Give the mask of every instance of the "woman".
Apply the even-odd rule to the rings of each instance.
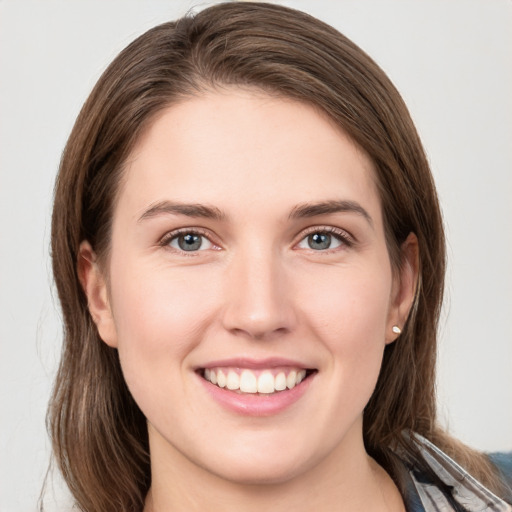
[[[437,321],[442,298],[444,269],[444,236],[437,198],[425,155],[405,105],[383,72],[356,46],[332,28],[300,12],[269,4],[221,4],[147,32],[124,50],[102,76],[82,110],[64,152],[56,187],[52,232],[53,265],[65,323],[64,351],[49,415],[56,456],[70,489],[83,510],[251,510],[262,507],[328,510],[509,510],[510,492],[497,465],[447,436],[436,424],[434,386]],[[449,457],[458,460],[477,480],[455,465]]]

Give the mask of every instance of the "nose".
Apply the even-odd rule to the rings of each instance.
[[[270,252],[260,250],[251,254],[237,255],[228,269],[228,278],[226,282],[226,300],[223,318],[224,328],[236,335],[258,340],[269,339],[284,335],[294,329],[297,319],[291,298],[292,293],[291,284],[278,257],[273,256]]]

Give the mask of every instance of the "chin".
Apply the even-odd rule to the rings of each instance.
[[[290,436],[284,437],[280,435],[275,437],[266,435],[248,439],[245,435],[243,439],[234,440],[229,444],[223,444],[224,449],[215,453],[201,453],[202,465],[205,470],[227,481],[243,485],[268,485],[285,483],[308,471],[317,464],[322,457],[319,454],[319,450],[309,452],[303,441]]]
[[[265,460],[258,456],[258,459],[241,461],[240,460],[236,463],[216,468],[209,468],[210,472],[215,473],[224,480],[241,485],[250,485],[254,486],[261,485],[273,485],[285,483],[295,478],[302,472],[308,471],[306,467],[302,464],[291,462],[276,461],[274,457],[269,457]]]

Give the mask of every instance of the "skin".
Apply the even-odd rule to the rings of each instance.
[[[127,385],[148,420],[153,483],[145,510],[279,510],[402,510],[403,502],[389,476],[365,453],[362,436],[362,412],[374,389],[386,344],[394,341],[393,325],[403,326],[413,299],[417,272],[417,242],[411,234],[402,248],[404,264],[400,272],[392,270],[386,245],[381,209],[372,162],[337,126],[309,105],[246,90],[232,89],[207,93],[166,109],[151,125],[129,157],[114,212],[110,255],[102,268],[87,241],[81,245],[79,269],[92,316],[105,343],[117,348]],[[258,360],[272,356],[290,358],[316,371],[300,399],[279,413],[259,417],[243,415],[224,408],[207,393],[196,368],[221,359],[243,357]],[[222,217],[208,218],[154,210],[165,201],[213,207]],[[343,200],[362,209],[323,213],[305,217],[293,216],[299,205]],[[202,250],[186,252],[179,249],[175,230],[200,231]],[[337,230],[328,249],[311,248],[308,234]]]

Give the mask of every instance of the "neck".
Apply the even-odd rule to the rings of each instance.
[[[159,457],[163,452],[152,445],[152,485],[146,501],[144,512],[196,512],[207,510],[211,512],[232,512],[242,510],[246,512],[259,512],[266,509],[276,512],[304,512],[314,510],[321,512],[344,511],[387,512],[398,512],[404,510],[403,502],[397,488],[383,468],[367,455],[361,438],[360,444],[349,443],[349,447],[343,450],[338,448],[306,471],[279,482],[249,483],[225,479],[190,461],[178,452],[170,460]]]

